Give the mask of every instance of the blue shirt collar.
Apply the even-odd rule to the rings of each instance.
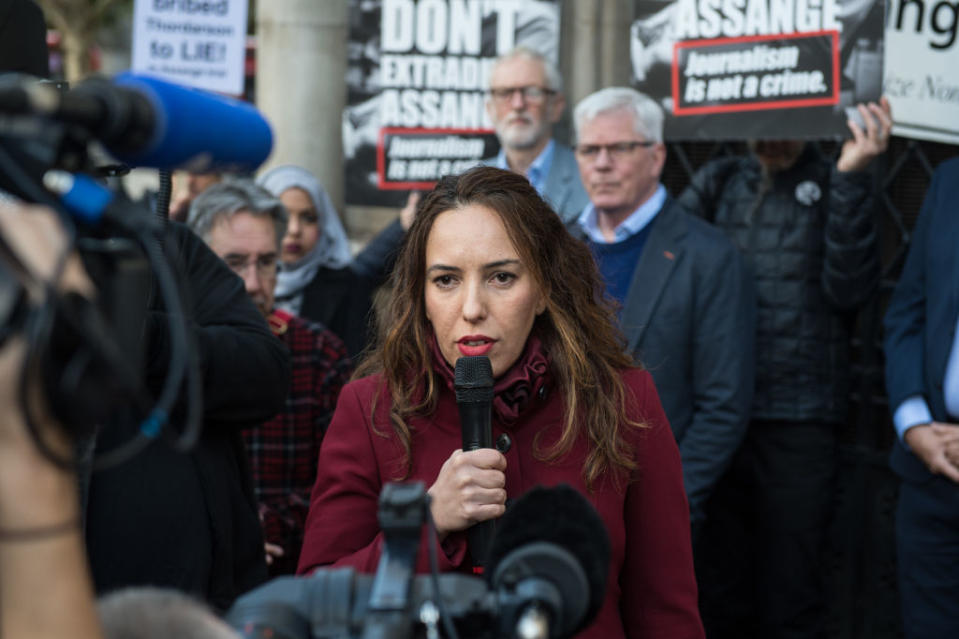
[[[551,138],[538,156],[534,159],[527,171],[526,176],[532,185],[542,197],[544,193],[546,178],[548,174],[553,160],[555,149],[555,142]],[[495,167],[503,169],[510,170],[506,157],[505,149],[501,148],[496,158]]]
[[[616,227],[613,242],[607,241],[598,225],[598,215],[592,203],[588,204],[577,220],[577,222],[589,239],[596,243],[603,244],[617,243],[629,238],[643,230],[655,217],[662,207],[666,200],[667,194],[665,187],[660,183],[653,195],[637,208],[629,217]]]

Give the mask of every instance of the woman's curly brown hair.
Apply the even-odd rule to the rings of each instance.
[[[540,338],[550,363],[551,372],[565,398],[566,408],[562,436],[549,450],[536,452],[544,461],[555,461],[569,452],[577,438],[585,435],[590,445],[582,473],[588,486],[608,471],[628,473],[636,467],[634,454],[623,437],[623,428],[642,427],[641,423],[625,421],[627,394],[620,371],[636,366],[625,350],[611,304],[605,301],[601,277],[588,247],[571,236],[557,215],[523,176],[491,167],[477,167],[457,176],[445,176],[421,202],[415,220],[407,234],[392,274],[392,294],[381,322],[380,343],[357,370],[357,377],[382,372],[391,396],[390,421],[406,452],[407,474],[411,463],[409,417],[432,415],[437,405],[439,379],[433,370],[431,350],[432,328],[425,311],[426,259],[427,240],[434,221],[441,213],[474,204],[498,213],[517,252],[542,291],[547,309],[537,318],[531,331]]]

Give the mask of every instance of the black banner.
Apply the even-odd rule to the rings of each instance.
[[[527,46],[554,60],[558,58],[559,8],[555,0],[352,0],[350,8],[349,64],[347,77],[348,103],[342,123],[346,169],[346,200],[348,204],[401,206],[409,189],[429,189],[443,175],[460,172],[497,153],[500,148],[485,109],[488,73],[494,59],[520,45]]]
[[[631,29],[631,52],[635,85],[658,101],[667,113],[665,132],[667,139],[818,138],[848,135],[847,119],[861,120],[855,104],[878,100],[881,94],[882,24],[882,4],[874,0],[638,0],[638,16]]]
[[[432,188],[438,178],[445,175],[460,173],[476,165],[479,160],[494,155],[498,152],[498,142],[494,134],[478,135],[475,130],[382,128],[380,132],[380,140],[377,146],[377,164],[378,188],[383,189],[423,190]]]

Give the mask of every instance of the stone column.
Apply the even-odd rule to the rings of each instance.
[[[567,83],[567,95],[571,107],[582,98],[599,89],[610,86],[626,86],[630,83],[629,30],[633,15],[632,3],[624,0],[577,0],[563,3],[563,69]]]
[[[256,80],[256,103],[269,120],[274,132],[274,150],[264,169],[280,164],[296,164],[307,168],[320,179],[341,215],[344,210],[344,182],[341,125],[341,117],[346,99],[346,46],[348,26],[348,3],[343,0],[256,0],[257,63]]]

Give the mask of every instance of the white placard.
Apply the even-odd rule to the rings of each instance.
[[[890,0],[887,5],[884,92],[890,98],[894,121],[893,131],[896,135],[955,144],[959,144],[959,5],[941,0]]]
[[[136,0],[134,13],[132,71],[151,74],[183,85],[240,96],[243,91],[248,0]]]

